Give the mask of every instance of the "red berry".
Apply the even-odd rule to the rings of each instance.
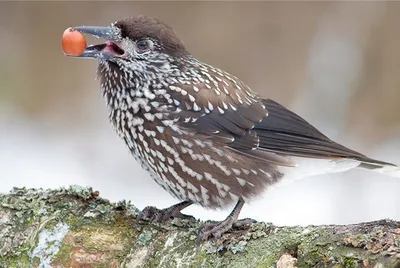
[[[87,45],[85,38],[82,33],[78,32],[80,31],[73,30],[69,28],[64,31],[62,38],[62,48],[64,53],[68,55],[74,56],[78,56],[82,54],[84,52]]]

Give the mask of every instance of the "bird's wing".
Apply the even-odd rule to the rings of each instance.
[[[299,116],[274,101],[261,99],[256,95],[242,82],[235,77],[230,76],[220,70],[210,69],[203,73],[196,83],[171,85],[171,101],[177,109],[177,115],[181,126],[197,130],[199,134],[203,134],[213,140],[220,142],[225,146],[242,154],[283,165],[295,165],[285,156],[293,156],[334,159],[346,158],[363,159],[365,156],[334,142],[320,132]]]
[[[254,129],[260,138],[260,148],[281,154],[304,157],[323,158],[348,158],[361,159],[367,157],[359,153],[352,150],[331,140],[302,118],[273,100],[268,99],[263,101],[269,115],[261,122],[255,125]]]

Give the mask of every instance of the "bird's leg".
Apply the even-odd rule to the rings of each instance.
[[[187,207],[193,204],[193,202],[189,200],[187,200],[176,204],[164,209],[157,209],[156,207],[150,206],[145,207],[141,212],[138,217],[138,219],[148,220],[152,221],[159,222],[165,221],[171,218],[192,219],[193,219],[193,217],[188,215],[182,214],[181,211],[182,210]]]
[[[237,220],[244,203],[244,200],[240,198],[232,211],[226,219],[220,222],[206,222],[200,229],[197,241],[199,244],[203,240],[208,240],[209,237],[212,236],[217,239],[221,237],[222,235],[233,227],[242,227],[246,225],[251,225],[254,221],[250,219]]]

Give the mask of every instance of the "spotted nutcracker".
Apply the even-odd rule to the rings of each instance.
[[[236,204],[232,212],[223,222],[206,222],[199,233],[199,240],[206,240],[213,237],[218,238],[236,224],[240,224],[238,216],[245,202],[261,195],[268,188],[291,174],[301,177],[310,175],[344,171],[354,168],[364,168],[400,178],[400,168],[392,164],[372,159],[331,140],[299,116],[271,99],[263,98],[255,93],[240,79],[218,68],[205,63],[190,54],[172,28],[157,19],[145,16],[138,16],[117,21],[109,27],[89,26],[72,27],[73,30],[105,39],[105,43],[86,47],[79,58],[93,58],[99,61],[98,72],[102,93],[109,110],[109,117],[115,130],[125,142],[134,157],[159,185],[182,202],[163,210],[149,206],[142,211],[140,218],[161,221],[174,217],[188,217],[180,212],[193,203],[211,209],[222,208]]]

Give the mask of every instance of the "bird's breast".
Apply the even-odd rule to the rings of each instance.
[[[230,205],[239,198],[251,198],[259,195],[264,188],[278,180],[280,175],[273,166],[257,161],[250,161],[242,155],[238,155],[235,151],[225,148],[220,144],[215,143],[207,137],[199,135],[191,130],[181,128],[178,119],[169,119],[166,114],[155,115],[151,109],[148,113],[142,106],[137,113],[113,110],[112,119],[119,133],[137,161],[141,164],[143,168],[149,171],[155,181],[172,195],[181,200],[190,200],[203,206],[215,208]]]
[[[262,193],[264,189],[280,180],[281,174],[275,165],[256,158],[249,158],[208,135],[197,131],[193,126],[197,122],[193,120],[206,113],[202,110],[194,109],[196,100],[191,99],[188,93],[181,90],[174,95],[170,92],[163,93],[163,89],[153,89],[149,91],[144,88],[139,90],[105,96],[110,110],[110,119],[118,133],[123,139],[137,161],[141,164],[143,168],[149,171],[154,180],[176,198],[183,200],[190,200],[203,206],[215,208],[229,205],[235,202],[238,198],[249,199],[256,197]],[[190,103],[190,110],[186,110]],[[214,109],[216,113],[222,113]]]

